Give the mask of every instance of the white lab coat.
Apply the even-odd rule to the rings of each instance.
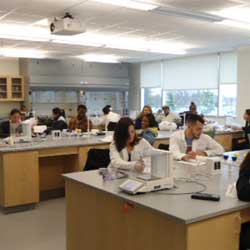
[[[160,115],[156,118],[158,123],[165,121],[172,123],[176,123],[176,121],[181,121],[181,118],[175,113],[171,112],[166,116],[163,114]]]
[[[65,121],[63,122],[67,123],[65,118],[62,116],[61,116],[56,120],[59,121]]]
[[[103,115],[100,119],[100,125],[103,125],[108,126],[109,122],[119,123],[117,122],[120,120],[121,116],[118,114],[111,111],[106,115]]]
[[[222,146],[209,136],[205,134],[201,134],[200,138],[198,139],[194,139],[192,143],[192,150],[195,151],[204,151],[208,156],[212,156],[221,155],[225,152]],[[187,146],[185,138],[185,133],[182,129],[182,131],[178,131],[172,134],[170,138],[170,150],[173,154],[174,159],[179,160],[181,160],[186,154]]]
[[[128,161],[129,157],[129,155],[126,147],[120,152],[118,152],[116,147],[114,141],[111,143],[110,148],[110,158],[111,162],[110,163],[109,168],[114,169],[133,170],[134,167],[137,161],[140,160],[143,155],[147,155],[148,154],[154,149],[146,140],[142,138],[134,147],[133,151],[131,153],[131,161]]]

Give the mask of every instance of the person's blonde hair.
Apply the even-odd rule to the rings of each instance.
[[[150,110],[150,114],[153,114],[152,107],[149,105],[144,105],[144,106],[141,112],[138,116],[137,118],[142,118],[142,117],[144,114],[144,109],[147,108]]]

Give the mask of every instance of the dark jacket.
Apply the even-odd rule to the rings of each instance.
[[[68,128],[67,123],[62,120],[55,120],[57,121],[53,121],[52,125],[51,130],[61,130],[66,129]]]
[[[246,122],[245,128],[244,126],[243,128],[245,135],[245,137],[249,145],[249,141],[248,134],[250,134],[250,123]]]
[[[67,129],[68,127],[66,122],[62,120],[53,120],[51,127],[46,130],[46,133],[49,134],[50,134],[52,130],[60,130],[62,131],[63,129]]]
[[[5,138],[10,136],[10,121],[5,121],[1,123],[0,126],[0,138]]]
[[[239,200],[246,201],[250,201],[250,168],[248,171],[248,169],[246,170],[241,170],[239,176],[238,180],[236,185],[237,193]]]

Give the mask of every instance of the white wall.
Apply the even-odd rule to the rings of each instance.
[[[19,59],[15,58],[9,58],[3,59],[5,58],[0,58],[0,75],[19,75]]]
[[[16,58],[9,58],[3,59],[5,58],[0,58],[0,75],[19,75],[19,60]],[[0,118],[8,116],[11,109],[16,108],[20,108],[20,103],[18,102],[0,102]]]
[[[237,117],[241,120],[242,124],[244,124],[243,115],[245,111],[245,109],[249,109],[250,107],[250,100],[249,96],[250,90],[250,47],[243,47],[238,50],[238,89],[237,110]]]

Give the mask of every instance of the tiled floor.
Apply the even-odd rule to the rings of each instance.
[[[41,202],[34,210],[30,210],[25,212],[21,212],[13,214],[5,215],[0,212],[0,250],[66,250],[65,229],[65,199],[63,198]]]

